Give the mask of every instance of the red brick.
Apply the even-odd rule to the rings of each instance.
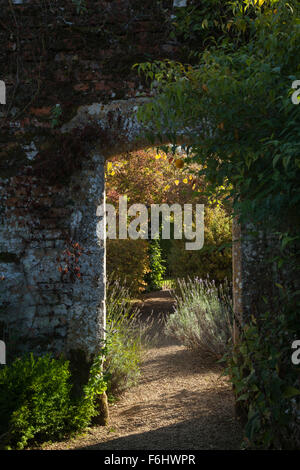
[[[98,91],[102,91],[111,89],[108,85],[107,86],[103,80],[99,82],[96,82],[95,85],[95,90]]]
[[[33,115],[38,116],[40,117],[43,116],[49,116],[51,113],[51,107],[43,107],[41,108],[31,108],[31,114],[35,114]]]
[[[84,83],[80,83],[78,84],[73,87],[75,91],[87,91],[89,89],[89,85]]]

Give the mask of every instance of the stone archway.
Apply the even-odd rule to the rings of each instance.
[[[24,224],[10,229],[9,235],[19,242],[21,248],[18,262],[14,264],[14,271],[7,270],[8,281],[24,290],[24,295],[16,296],[17,302],[10,303],[8,298],[5,316],[10,318],[9,327],[18,329],[21,333],[20,338],[27,338],[22,345],[26,349],[41,351],[49,350],[56,353],[64,353],[85,365],[100,347],[105,327],[105,238],[101,232],[104,226],[103,220],[97,214],[97,207],[103,204],[105,199],[104,176],[105,159],[113,154],[142,148],[150,144],[143,137],[142,129],[137,119],[137,108],[145,99],[134,99],[114,101],[106,105],[99,103],[80,107],[71,121],[63,125],[61,129],[62,135],[76,135],[85,132],[85,153],[79,170],[74,171],[65,185],[52,184],[42,188],[31,178],[29,182],[37,192],[36,196],[41,205],[46,196],[48,206],[45,223],[38,226],[38,236],[27,228],[41,215],[35,213],[34,209],[23,214]],[[234,297],[236,314],[242,312],[240,250],[236,247],[233,252],[235,284]],[[27,239],[22,238],[20,230],[28,233]],[[28,181],[20,178],[21,187]],[[10,215],[14,218],[14,210]],[[28,335],[22,333],[29,330]]]
[[[62,131],[67,132],[71,130],[83,128],[87,126],[91,126],[102,136],[104,136],[105,146],[99,141],[91,152],[92,158],[95,162],[99,162],[98,170],[101,174],[99,188],[102,188],[104,183],[104,163],[106,158],[124,151],[131,151],[140,149],[149,145],[149,141],[145,140],[143,130],[137,118],[137,113],[138,107],[146,100],[142,99],[132,99],[130,100],[113,102],[107,105],[97,103],[79,108],[77,115],[67,124],[63,126]],[[235,219],[233,225],[233,296],[234,312],[237,318],[242,319],[243,305],[243,295],[242,284],[243,270],[242,257],[241,228]],[[100,280],[99,284],[100,314],[99,322],[100,328],[104,328],[105,324],[105,242],[102,242],[105,238],[102,232],[105,225],[96,215],[95,225],[101,228],[98,234],[101,240],[96,241],[101,250],[101,258],[103,262],[99,269]],[[104,205],[104,192],[102,196],[98,196],[99,204]],[[76,346],[72,335],[68,345]],[[181,134],[178,139],[184,142],[184,136]],[[160,139],[152,145],[158,144],[162,143],[160,135]],[[95,335],[96,344],[101,333],[99,332],[97,338]],[[97,190],[94,183],[92,192]],[[167,135],[163,144],[168,142]],[[85,350],[83,345],[79,348]],[[91,324],[94,320],[91,317]],[[77,329],[74,322],[75,331]]]

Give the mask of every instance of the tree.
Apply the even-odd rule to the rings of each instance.
[[[149,257],[145,256],[146,240],[139,240],[133,243],[129,240],[109,240],[107,246],[107,271],[127,279],[131,284],[135,284],[139,291],[144,286],[143,275],[147,274],[145,278],[148,284],[154,287],[153,279],[157,276],[156,288],[159,288],[164,271],[173,277],[186,277],[190,275],[205,277],[209,274],[211,278],[221,282],[226,277],[231,279],[231,257],[230,206],[215,196],[209,199],[206,193],[207,185],[204,176],[198,176],[199,164],[186,164],[187,159],[184,152],[178,152],[173,156],[170,149],[166,148],[167,153],[150,148],[145,150],[127,154],[107,163],[106,178],[106,184],[107,202],[112,203],[118,208],[119,196],[126,195],[130,204],[137,203],[145,203],[149,208],[151,204],[158,204],[165,203],[170,204],[201,203],[205,205],[205,237],[206,241],[205,250],[186,252],[184,245],[185,241],[175,240],[161,240],[150,243],[149,252]],[[211,252],[216,246],[220,251]],[[213,207],[217,208],[216,212],[211,212]],[[161,248],[158,253],[158,242]],[[159,261],[164,260],[164,265]],[[221,192],[225,189],[219,188]]]
[[[272,242],[265,254],[265,277],[257,280],[258,288],[267,284],[269,271],[276,280],[276,291],[267,292],[255,315],[242,332],[241,339],[229,359],[229,371],[240,403],[244,403],[248,413],[247,436],[249,444],[264,448],[284,448],[295,445],[291,432],[299,404],[298,371],[291,365],[290,350],[293,339],[300,338],[299,313],[300,309],[299,290],[300,166],[299,153],[300,131],[300,108],[291,101],[292,83],[299,77],[300,35],[300,6],[297,0],[286,2],[282,0],[246,0],[231,2],[232,18],[228,24],[229,32],[234,28],[235,34],[225,32],[215,43],[196,55],[198,59],[196,64],[189,65],[171,62],[158,62],[139,65],[139,70],[158,83],[158,93],[156,98],[142,107],[139,116],[158,135],[168,132],[174,145],[179,130],[188,136],[191,163],[196,162],[201,165],[200,175],[206,175],[212,194],[222,185],[228,192],[233,201],[234,213],[249,227],[251,222],[254,229],[267,233]]]

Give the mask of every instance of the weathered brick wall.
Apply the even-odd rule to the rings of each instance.
[[[62,106],[64,120],[75,114],[78,105],[96,102],[108,102],[112,99],[125,99],[150,90],[139,88],[143,85],[135,71],[131,70],[132,65],[141,61],[180,56],[180,49],[169,38],[172,9],[172,1],[134,0],[122,0],[104,1],[94,0],[86,1],[87,14],[76,14],[76,9],[71,0],[44,2],[29,0],[11,8],[8,0],[1,0],[0,44],[1,78],[6,81],[9,100],[9,106],[14,108],[14,112],[9,115],[11,120],[13,115],[22,117],[22,124],[28,126],[28,120],[38,127],[47,127],[52,106],[59,102]]]
[[[100,339],[105,319],[104,299],[105,265],[104,244],[96,236],[96,226],[100,219],[96,214],[97,206],[102,203],[104,190],[104,158],[107,154],[131,148],[134,142],[138,127],[134,117],[138,101],[152,94],[131,66],[137,62],[166,58],[180,58],[180,48],[169,40],[169,30],[173,6],[171,2],[117,0],[111,1],[86,1],[87,11],[79,15],[72,1],[43,2],[31,0],[18,2],[2,1],[0,24],[0,79],[5,81],[7,88],[7,105],[0,108],[0,186],[1,197],[0,256],[1,295],[0,320],[5,327],[5,335],[8,340],[8,356],[13,353],[12,348],[58,351],[83,350],[86,355],[93,353]],[[56,119],[53,109],[57,104],[60,112]]]

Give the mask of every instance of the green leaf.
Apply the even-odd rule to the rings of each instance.
[[[244,401],[249,399],[249,393],[245,393],[243,394],[239,397],[238,397],[236,401]]]
[[[292,398],[292,397],[300,395],[300,390],[292,386],[289,386],[284,390],[283,395],[286,398]]]

